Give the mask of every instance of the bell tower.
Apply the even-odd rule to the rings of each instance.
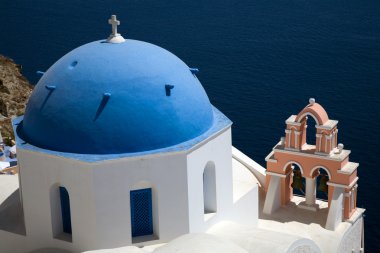
[[[337,127],[338,121],[329,119],[328,115],[324,108],[316,102],[314,98],[310,98],[307,106],[296,115],[291,115],[285,122],[286,124],[285,135],[274,147],[272,152],[266,158],[267,163],[266,174],[266,198],[263,212],[267,214],[271,214],[281,206],[287,205],[293,198],[295,192],[301,192],[304,199],[298,205],[298,207],[314,212],[319,212],[319,206],[316,200],[317,196],[317,190],[325,193],[328,206],[328,214],[325,227],[334,231],[341,221],[348,219],[355,213],[356,209],[357,183],[358,179],[357,174],[358,163],[350,162],[349,159],[350,150],[345,150],[343,144],[338,144],[337,135],[338,131]],[[307,143],[308,117],[312,117],[316,121],[315,130],[315,143]]]
[[[285,149],[289,150],[300,151],[309,148],[306,143],[307,123],[308,117],[313,117],[317,125],[315,125],[316,129],[316,138],[314,150],[313,150],[315,154],[328,155],[333,149],[337,147],[337,135],[338,131],[337,126],[338,121],[329,119],[327,114],[323,107],[317,103],[315,103],[315,99],[311,98],[309,101],[309,105],[304,108],[298,115],[291,115],[286,121],[285,140]]]

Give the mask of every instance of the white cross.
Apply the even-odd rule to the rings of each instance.
[[[110,35],[114,36],[118,36],[119,34],[117,32],[117,26],[120,25],[120,20],[119,22],[116,18],[116,15],[111,15],[111,19],[108,20],[108,23],[112,25],[112,34]]]
[[[112,32],[110,36],[108,37],[107,42],[112,43],[121,43],[125,41],[125,39],[118,33],[117,32],[117,26],[120,25],[120,20],[119,22],[116,18],[116,15],[111,15],[111,17],[108,21],[109,24],[112,25]]]

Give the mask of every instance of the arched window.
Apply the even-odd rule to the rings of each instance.
[[[66,188],[61,186],[59,188],[60,193],[61,211],[63,233],[71,234],[72,232],[71,221],[71,217],[70,200],[68,192]]]
[[[329,173],[323,168],[319,168],[317,171],[316,182],[316,195],[317,199],[326,200],[328,200],[328,186],[327,184],[330,179],[329,177]]]
[[[299,165],[295,163],[288,165],[291,170],[292,170],[293,174],[292,180],[291,182],[291,186],[293,189],[293,195],[304,196],[305,196],[305,179],[303,174],[301,173],[303,172]]]
[[[314,117],[310,116],[307,116],[306,119],[307,128],[305,128],[306,134],[306,143],[310,145],[316,145],[316,127],[314,127],[318,124]]]
[[[70,198],[69,194],[66,188],[57,184],[56,184],[51,187],[50,192],[51,215],[52,229],[54,238],[61,239],[66,241],[70,241],[73,239],[71,238],[72,230],[71,217]]]
[[[205,167],[203,174],[203,186],[204,208],[204,212],[205,214],[210,213],[215,213],[217,210],[216,186],[216,181],[215,164],[212,162],[208,162]]]

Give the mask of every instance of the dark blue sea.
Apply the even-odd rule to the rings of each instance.
[[[32,83],[38,82],[37,70],[45,70],[67,52],[87,42],[105,38],[111,33],[107,20],[111,14],[117,14],[122,23],[119,30],[125,37],[151,42],[167,49],[181,58],[190,66],[200,68],[199,77],[213,104],[226,114],[233,122],[233,144],[265,167],[264,158],[284,134],[285,120],[292,114],[297,114],[307,103],[309,98],[313,97],[324,106],[331,118],[339,120],[339,142],[343,142],[346,148],[352,150],[351,161],[359,162],[359,191],[358,206],[367,208],[365,222],[366,252],[379,252],[377,245],[380,239],[380,216],[377,212],[380,208],[380,6],[380,0],[190,0],[155,0],[93,1],[75,0],[58,1],[42,0],[0,0],[0,53],[12,58],[23,67],[23,72]]]

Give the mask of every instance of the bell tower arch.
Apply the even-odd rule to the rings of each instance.
[[[349,159],[350,150],[345,150],[343,144],[338,144],[337,135],[338,131],[337,126],[338,121],[329,119],[328,115],[324,108],[319,104],[315,102],[315,99],[311,98],[308,105],[304,108],[296,115],[291,115],[285,122],[286,124],[285,135],[275,146],[272,151],[266,158],[267,163],[266,178],[266,198],[263,212],[267,214],[272,214],[278,208],[287,204],[293,200],[293,191],[295,189],[304,191],[304,199],[297,207],[317,212],[319,210],[319,206],[316,201],[317,196],[316,191],[321,190],[325,191],[329,209],[325,228],[333,230],[337,227],[342,220],[349,219],[356,210],[357,182],[358,181],[357,172],[358,163],[350,162]],[[308,117],[312,117],[316,122],[315,143],[309,144],[306,139],[307,123]],[[292,164],[296,164],[300,168],[300,172],[292,169]]]

